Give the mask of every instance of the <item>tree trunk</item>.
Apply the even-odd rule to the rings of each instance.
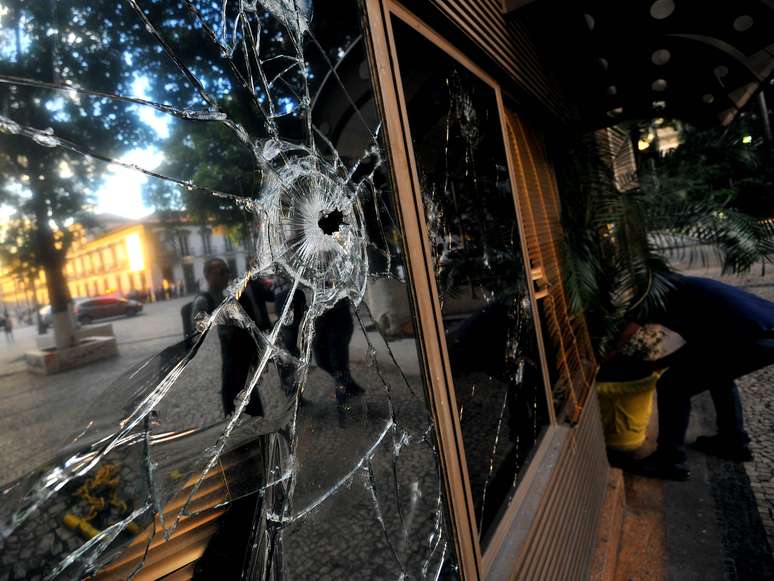
[[[37,257],[44,270],[52,315],[52,320],[56,349],[60,350],[72,347],[75,343],[73,322],[69,306],[71,301],[69,291],[64,273],[66,248],[57,248],[54,233],[49,224],[47,199],[42,190],[44,182],[35,179],[33,192],[35,212]]]
[[[29,285],[32,291],[32,308],[35,314],[35,319],[38,329],[38,334],[42,335],[46,333],[46,326],[43,324],[40,313],[40,306],[37,299],[37,290],[35,282],[35,277],[37,276],[37,272],[29,274]]]
[[[63,270],[58,264],[44,266],[52,311],[52,323],[57,351],[71,347],[75,344],[74,331],[71,313],[69,308],[70,302],[69,292]]]

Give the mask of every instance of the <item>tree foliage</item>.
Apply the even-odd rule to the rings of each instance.
[[[729,128],[683,128],[681,145],[663,154],[657,151],[641,156],[638,164],[639,188],[622,193],[615,188],[608,150],[591,134],[580,138],[562,154],[561,172],[562,214],[565,232],[565,270],[569,295],[574,311],[585,313],[596,349],[602,355],[608,350],[626,321],[646,316],[651,310],[662,308],[671,286],[665,276],[675,259],[690,263],[705,262],[712,253],[720,258],[724,273],[745,273],[758,264],[767,264],[774,253],[774,228],[764,219],[774,215],[772,173],[762,161],[767,154],[765,142],[747,139],[749,128],[740,122]],[[767,192],[768,200],[759,194],[757,212],[751,212],[749,191]]]

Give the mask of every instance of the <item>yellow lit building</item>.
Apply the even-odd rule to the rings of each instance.
[[[145,224],[135,224],[119,227],[91,239],[85,235],[77,236],[68,253],[65,269],[70,294],[74,298],[112,294],[126,295],[132,291],[144,291],[150,293],[152,288],[153,244]],[[20,280],[9,272],[0,268],[0,299],[7,305],[32,305],[33,286],[38,305],[49,304],[45,273],[41,270],[33,285]]]
[[[65,267],[65,273],[71,297],[78,298],[114,294],[126,296],[134,290],[154,299],[175,287],[178,293],[191,294],[206,286],[203,276],[203,266],[208,257],[217,256],[227,261],[233,277],[245,271],[250,261],[251,245],[249,240],[234,240],[234,236],[222,225],[193,223],[183,215],[166,216],[164,221],[153,215],[139,222],[103,214],[98,220],[102,228],[87,231],[82,225],[73,225],[70,230],[76,237],[69,249]],[[0,306],[32,308],[34,294],[40,307],[49,303],[45,274],[41,269],[33,284],[18,277],[0,263]]]

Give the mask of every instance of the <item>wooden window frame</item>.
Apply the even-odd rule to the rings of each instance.
[[[511,149],[507,132],[508,112],[505,108],[501,86],[462,52],[395,0],[364,0],[366,28],[370,42],[366,43],[371,61],[378,106],[381,110],[403,234],[418,336],[429,400],[436,426],[443,481],[447,496],[448,512],[461,576],[465,579],[485,579],[495,562],[505,557],[515,561],[516,555],[503,556],[503,548],[511,545],[512,535],[525,533],[513,525],[531,522],[540,506],[533,501],[547,488],[555,463],[549,460],[567,435],[567,427],[557,424],[534,285],[528,284],[543,376],[549,423],[537,445],[513,496],[490,537],[485,552],[481,547],[472,496],[454,386],[446,344],[439,297],[434,272],[428,230],[408,121],[392,27],[392,17],[398,18],[492,88],[495,94],[514,204],[514,217],[517,221],[525,272],[532,279],[522,216],[516,193],[517,173],[515,154]]]

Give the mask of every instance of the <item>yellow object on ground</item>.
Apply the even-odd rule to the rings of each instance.
[[[653,395],[658,380],[663,371],[658,371],[645,378],[632,381],[620,382],[597,382],[596,386],[598,395],[606,443],[609,448],[620,451],[632,451],[640,447],[645,440],[653,405]]]
[[[80,533],[85,539],[90,539],[98,535],[101,531],[92,526],[90,522],[70,512],[67,512],[64,517],[64,522],[66,526]]]

